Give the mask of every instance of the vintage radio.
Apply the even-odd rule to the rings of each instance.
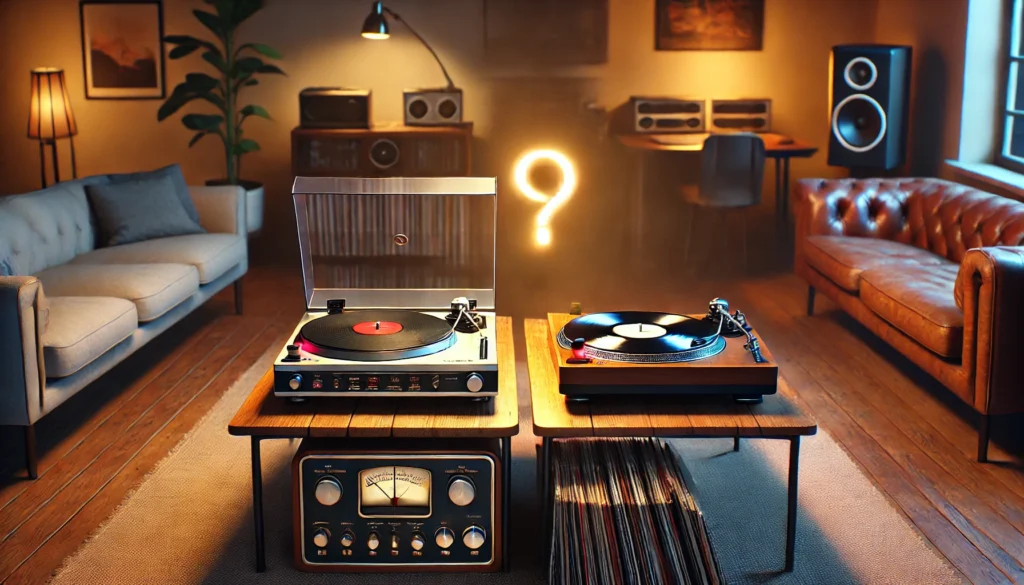
[[[379,126],[366,130],[339,130],[296,128],[292,133],[293,174],[297,176],[366,177],[423,177],[468,176],[470,172],[470,152],[472,137],[472,124],[455,126],[424,127],[394,126]]]
[[[404,116],[405,124],[411,126],[433,126],[457,124],[462,123],[463,99],[462,90],[434,89],[424,89],[422,90],[408,90],[404,92]]]
[[[423,571],[492,572],[501,569],[501,503],[501,467],[496,444],[486,440],[437,443],[426,451],[422,441],[411,443],[390,439],[385,449],[380,442],[358,442],[346,438],[343,449],[328,440],[305,440],[293,459],[294,542],[296,567],[305,571],[342,572]]]
[[[632,97],[633,123],[633,131],[640,133],[701,133],[706,131],[705,120],[705,100],[688,99]]]
[[[371,109],[371,91],[365,90],[334,88],[306,88],[300,92],[299,98],[300,110],[300,125],[305,128],[333,128],[368,129],[370,125]]]
[[[725,100],[712,100],[710,114],[710,127],[712,132],[771,132],[771,99],[727,99]]]

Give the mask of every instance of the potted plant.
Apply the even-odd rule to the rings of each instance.
[[[158,121],[165,120],[191,101],[202,100],[216,107],[217,113],[188,113],[180,119],[185,127],[195,132],[189,143],[189,148],[209,134],[221,138],[225,152],[226,174],[224,178],[207,181],[208,185],[238,185],[246,189],[248,233],[258,232],[263,223],[263,187],[261,183],[240,179],[242,156],[260,149],[258,142],[244,136],[243,128],[251,117],[271,118],[265,108],[254,104],[241,105],[240,93],[244,88],[258,85],[258,74],[285,74],[281,69],[263,59],[281,59],[281,53],[262,43],[240,43],[236,36],[238,27],[263,7],[263,0],[205,0],[215,11],[193,10],[196,19],[216,37],[216,43],[187,35],[167,35],[163,41],[175,46],[169,53],[169,59],[180,59],[200,50],[203,60],[213,67],[215,75],[200,72],[187,74],[185,80],[177,85],[158,111]]]

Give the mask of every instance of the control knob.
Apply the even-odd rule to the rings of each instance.
[[[343,492],[342,487],[338,480],[332,476],[325,476],[316,483],[315,490],[315,497],[318,502],[325,506],[332,506],[340,500]]]
[[[399,547],[400,540],[398,535],[396,533],[392,533],[391,536],[391,548],[397,550]]]
[[[370,532],[367,541],[367,545],[370,550],[376,550],[380,543],[378,534],[375,532]]]
[[[454,533],[448,527],[440,527],[435,533],[435,544],[442,549],[447,549],[451,547],[454,542]]]
[[[418,551],[422,550],[425,544],[425,538],[423,534],[419,532],[414,532],[411,539],[411,546],[413,550]]]
[[[289,379],[288,384],[289,388],[296,391],[301,389],[302,385],[302,378],[301,374],[295,374]]]
[[[342,534],[340,541],[343,547],[347,548],[352,546],[355,539],[354,535],[351,531],[347,530]]]
[[[482,547],[486,538],[486,533],[481,527],[474,525],[470,525],[463,533],[463,542],[468,549],[476,550]]]
[[[330,540],[330,532],[325,528],[317,528],[314,532],[312,538],[314,545],[320,548],[325,548],[329,544]]]
[[[483,389],[484,383],[483,377],[478,374],[474,373],[467,376],[466,386],[469,391],[473,393],[477,393]]]
[[[462,476],[456,476],[450,482],[448,488],[448,495],[451,502],[460,507],[467,506],[472,503],[475,498],[475,487],[472,481],[468,477]]]

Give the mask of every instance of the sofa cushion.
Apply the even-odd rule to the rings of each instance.
[[[95,240],[88,203],[83,193],[61,183],[45,189],[24,194],[0,197],[0,259],[6,259],[13,274],[27,276],[50,267],[65,263],[77,255],[93,249]]]
[[[42,338],[46,373],[48,378],[66,377],[75,373],[133,334],[137,327],[137,313],[135,304],[125,299],[106,297],[51,297],[49,298],[50,324]]]
[[[902,265],[897,269],[886,267],[864,271],[860,275],[860,298],[872,311],[911,338],[942,357],[960,359],[962,352],[964,321],[963,312],[955,305],[954,288],[958,270],[958,265],[950,264],[936,266]]]
[[[42,283],[48,296],[83,296],[116,297],[131,301],[136,305],[139,322],[147,322],[156,319],[194,294],[198,289],[198,274],[194,266],[168,263],[148,264],[101,265],[67,264],[46,270],[36,275]]]
[[[111,246],[170,236],[200,233],[204,232],[200,225],[189,216],[176,194],[175,184],[170,177],[162,177],[91,186],[86,188],[90,204],[95,215],[99,233],[99,246]]]
[[[174,187],[175,194],[189,218],[198,224],[200,220],[198,212],[193,202],[180,165],[176,163],[151,171],[117,174],[108,175],[109,182],[114,183],[155,180],[166,178],[170,179]]]
[[[804,257],[807,263],[840,287],[851,293],[857,293],[860,288],[860,279],[863,271],[884,267],[905,266],[950,266],[956,268],[955,264],[926,250],[912,246],[888,240],[870,238],[843,236],[824,236],[816,235],[805,238]]]
[[[205,284],[213,281],[244,260],[246,255],[246,241],[243,236],[236,234],[195,234],[149,240],[135,243],[98,249],[74,258],[72,264],[137,264],[160,263],[190,264],[197,269],[200,284]]]

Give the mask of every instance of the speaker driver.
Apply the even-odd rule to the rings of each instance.
[[[868,89],[873,86],[877,79],[878,74],[876,65],[870,60],[864,57],[858,57],[851,60],[846,66],[844,70],[844,77],[847,84],[855,90],[863,91]]]
[[[887,123],[884,111],[880,104],[869,96],[862,94],[854,94],[843,99],[834,109],[832,119],[832,132],[843,147],[854,152],[867,152],[879,144],[885,136]]]
[[[386,169],[392,167],[398,162],[400,154],[399,148],[392,140],[386,139],[380,139],[373,143],[370,149],[369,156],[372,164],[381,169]]]
[[[457,112],[457,107],[454,101],[451,99],[446,98],[439,103],[438,108],[438,112],[443,119],[451,119]]]
[[[409,114],[416,119],[422,119],[428,112],[428,106],[423,99],[417,99],[410,102],[408,107],[409,109]]]

